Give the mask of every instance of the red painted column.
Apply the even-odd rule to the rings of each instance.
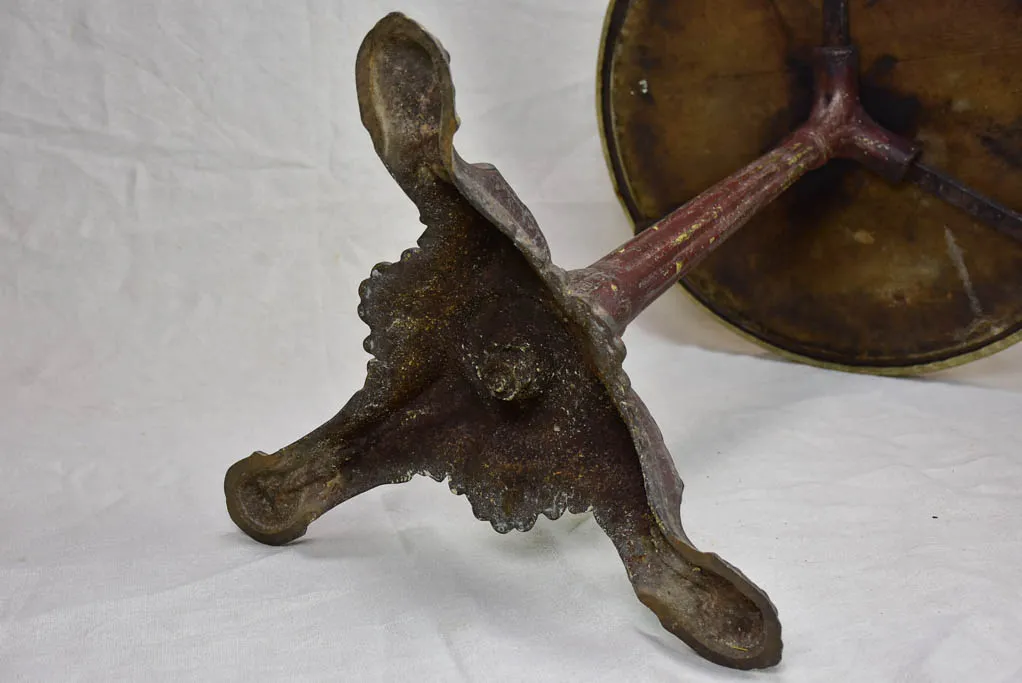
[[[605,318],[619,334],[629,322],[720,244],[808,172],[837,157],[854,159],[894,182],[902,178],[918,152],[915,145],[878,126],[863,110],[858,97],[858,66],[856,50],[849,47],[828,47],[818,50],[816,74],[817,94],[810,120],[770,152],[714,186],[653,225],[615,251],[586,268],[571,273],[573,291],[603,311]]]

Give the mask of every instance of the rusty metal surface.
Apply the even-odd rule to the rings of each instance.
[[[911,3],[865,2],[829,3],[835,18],[826,40],[838,45],[848,31],[840,20],[841,5],[852,5],[851,35],[863,54],[861,97],[867,112],[888,130],[919,142],[922,165],[912,166],[904,183],[896,185],[848,161],[836,161],[809,175],[722,245],[683,281],[687,289],[713,312],[743,332],[775,348],[813,362],[842,367],[896,372],[954,363],[1002,346],[1022,331],[1022,245],[1014,238],[1022,191],[1022,4],[1005,0],[946,0]],[[616,0],[609,11],[601,77],[604,132],[618,188],[638,228],[643,229],[770,148],[806,119],[813,103],[811,49],[819,43],[823,2],[787,1]],[[999,211],[979,195],[1010,208]],[[952,204],[972,209],[982,223]],[[934,166],[957,179],[947,182]]]
[[[553,518],[590,509],[619,552],[638,598],[657,614],[663,625],[708,660],[742,669],[770,667],[780,660],[782,647],[777,612],[763,591],[718,556],[698,551],[685,536],[680,515],[682,484],[655,422],[632,388],[621,366],[625,351],[611,316],[590,295],[589,271],[566,273],[551,263],[546,243],[530,213],[493,167],[464,163],[451,143],[457,126],[448,56],[434,39],[402,15],[390,15],[368,35],[359,53],[357,76],[362,118],[386,167],[420,211],[426,229],[417,245],[396,263],[378,265],[361,287],[360,315],[372,330],[364,345],[372,355],[365,385],[333,419],[275,454],[257,453],[229,468],[224,484],[231,518],[250,536],[264,543],[283,544],[302,536],[311,522],[336,505],[376,486],[406,481],[418,474],[448,481],[453,492],[467,496],[475,515],[500,532],[531,529],[540,514]]]

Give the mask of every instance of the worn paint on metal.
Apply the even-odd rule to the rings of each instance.
[[[841,48],[850,32],[861,54],[860,96],[866,112],[887,130],[918,142],[922,155],[899,176],[881,176],[849,161],[837,160],[791,184],[790,190],[717,248],[682,280],[686,289],[732,328],[786,356],[831,368],[903,375],[947,367],[1002,349],[1022,336],[1022,168],[1019,159],[1022,101],[1022,4],[957,0],[912,3],[788,2],[614,0],[608,13],[599,84],[602,128],[617,188],[639,232],[773,147],[809,118],[815,102],[813,50],[820,42],[821,5],[834,18],[851,9],[853,22],[837,21],[826,34],[828,44]],[[971,275],[972,294],[963,286],[957,265],[945,249],[945,226],[954,232]],[[655,100],[630,96],[627,85],[643,77],[657,84]],[[854,141],[867,151],[873,143],[866,135]],[[855,237],[865,229],[873,239],[865,245]]]

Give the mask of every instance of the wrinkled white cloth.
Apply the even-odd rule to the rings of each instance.
[[[315,523],[304,540],[284,549],[259,546],[234,528],[223,506],[224,469],[254,450],[274,451],[329,418],[363,382],[365,328],[356,316],[357,286],[376,261],[395,260],[421,233],[415,210],[382,168],[358,119],[352,66],[360,39],[383,14],[399,8],[427,26],[451,51],[463,125],[457,144],[466,159],[495,163],[537,215],[559,263],[572,268],[593,260],[629,236],[600,152],[593,84],[605,0],[217,0],[3,0],[0,4],[0,579],[0,681],[964,681],[1022,681],[1022,464],[1017,443],[1022,402],[1022,352],[1016,349],[960,370],[919,381],[845,375],[779,362],[736,339],[674,291],[643,315],[626,336],[632,381],[659,421],[687,485],[682,514],[694,543],[724,556],[770,593],[784,622],[785,662],[770,674],[739,674],[704,662],[666,632],[634,596],[615,551],[589,515],[542,522],[531,533],[500,536],[472,517],[468,502],[427,479],[377,490],[345,504]]]

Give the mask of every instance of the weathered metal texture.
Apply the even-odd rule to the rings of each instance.
[[[616,0],[609,10],[600,78],[603,131],[619,193],[640,232],[712,186],[720,178],[770,149],[808,118],[814,106],[813,50],[820,42],[821,18],[829,19],[823,42],[839,47],[848,40],[847,5],[852,9],[851,33],[862,55],[861,98],[865,109],[884,129],[918,142],[922,154],[897,177],[841,159],[809,174],[716,249],[683,280],[684,287],[713,312],[742,333],[788,356],[832,367],[895,374],[947,367],[1004,347],[1022,335],[1022,218],[1016,210],[1022,203],[1022,5],[1012,0],[936,0],[907,3],[786,0]]]
[[[717,247],[810,171],[819,168],[835,158],[853,159],[888,179],[898,182],[912,165],[919,149],[913,144],[879,127],[863,110],[858,94],[857,55],[854,47],[830,46],[815,51],[816,93],[808,120],[774,149],[657,222],[615,252],[600,260],[589,269],[594,275],[608,281],[591,292],[605,310],[612,311],[616,329],[620,330],[680,277],[692,270]]]
[[[364,388],[334,417],[307,436],[271,455],[257,453],[229,468],[225,482],[228,510],[238,526],[261,543],[284,544],[303,535],[311,522],[331,508],[378,485],[404,482],[417,474],[448,481],[453,492],[467,496],[475,515],[501,532],[531,529],[540,514],[553,518],[590,509],[619,552],[638,598],[656,613],[665,627],[709,660],[730,667],[750,669],[775,665],[781,657],[781,630],[775,609],[762,591],[718,556],[698,551],[684,534],[680,514],[682,484],[659,430],[621,368],[625,353],[612,312],[589,295],[601,281],[589,270],[567,273],[552,264],[547,245],[531,214],[493,167],[465,163],[452,148],[457,123],[448,58],[439,43],[406,17],[391,14],[370,33],[358,54],[357,81],[363,120],[386,167],[420,211],[426,228],[417,245],[394,264],[380,264],[362,285],[360,315],[372,330],[364,345],[372,355]]]

